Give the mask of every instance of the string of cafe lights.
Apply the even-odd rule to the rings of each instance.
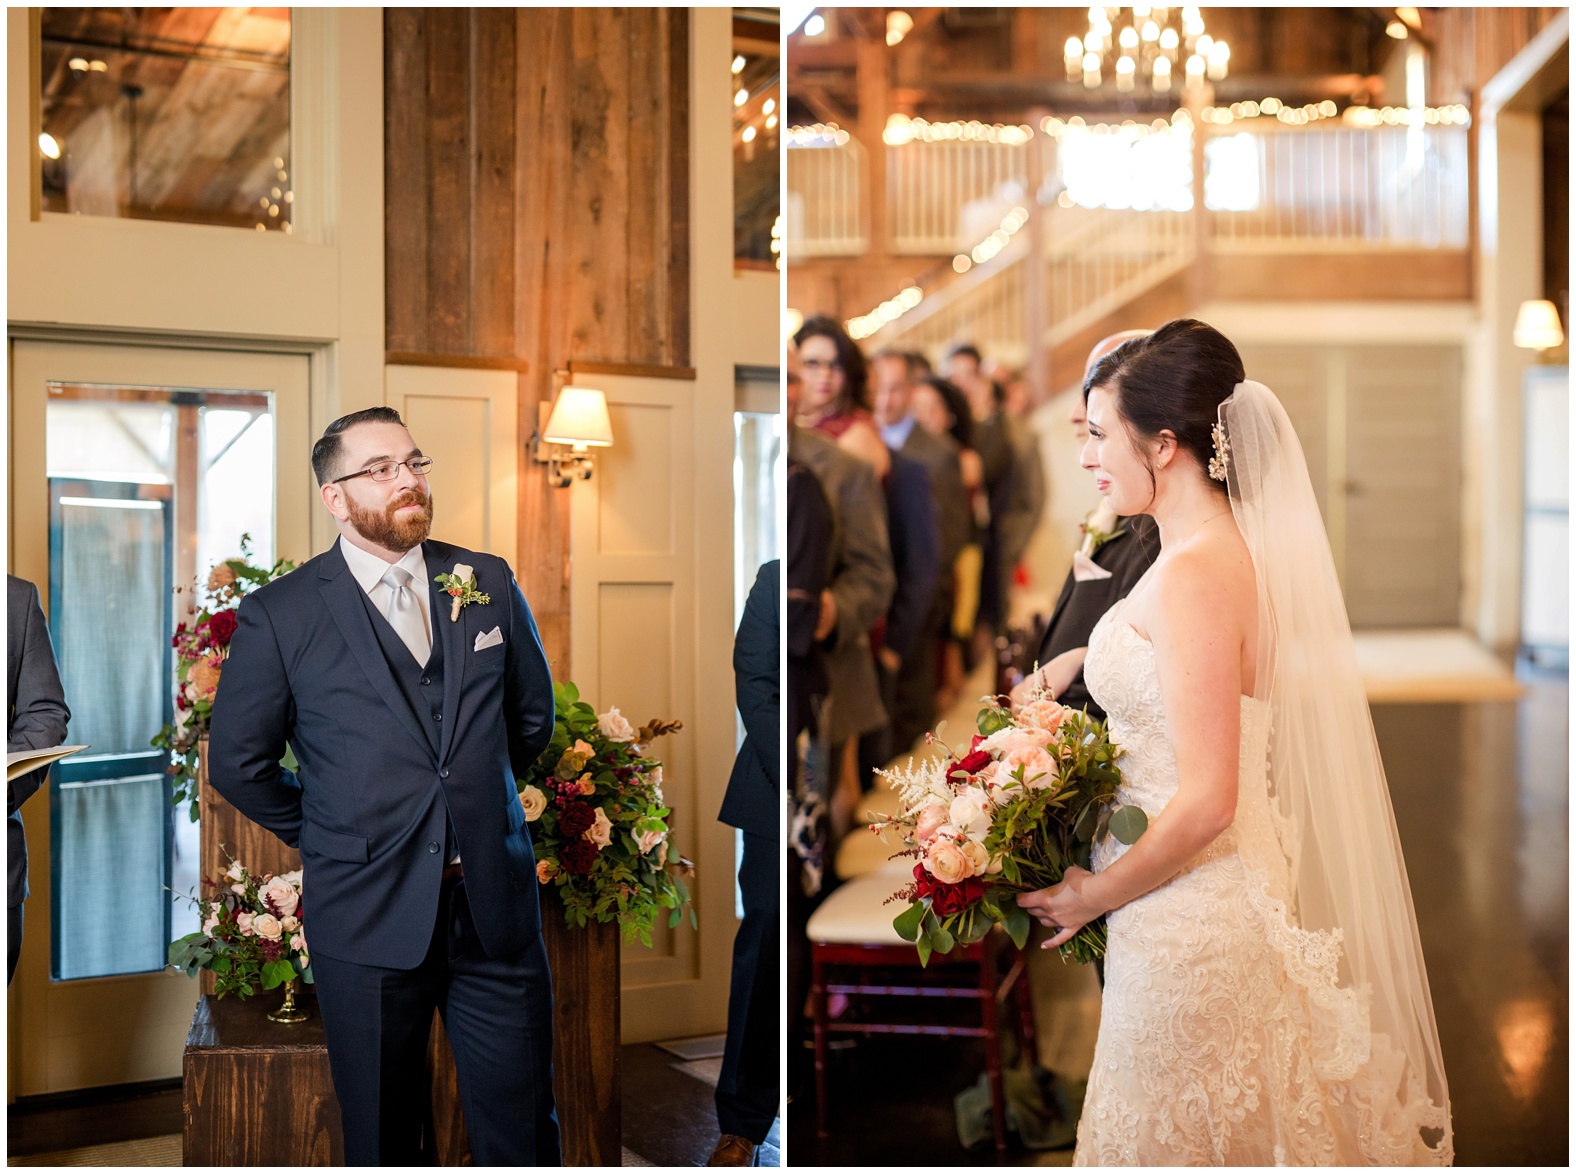
[[[907,287],[866,314],[847,320],[845,326],[851,338],[860,342],[919,306],[926,295],[918,284]],[[967,253],[960,253],[952,260],[952,269],[959,274],[965,273],[976,264],[984,264],[998,255],[1029,220],[1030,213],[1023,206],[1015,206],[1003,219],[999,227]]]

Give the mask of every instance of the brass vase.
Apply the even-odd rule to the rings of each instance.
[[[303,1007],[297,1005],[296,1000],[297,979],[290,979],[284,984],[285,994],[284,1001],[278,1009],[268,1014],[267,1018],[271,1021],[279,1023],[299,1023],[309,1018],[309,1012]]]

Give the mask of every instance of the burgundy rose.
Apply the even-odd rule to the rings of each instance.
[[[931,894],[932,900],[932,910],[939,916],[946,916],[962,912],[981,897],[985,890],[985,885],[976,878],[971,878],[957,884],[950,885],[934,883]]]
[[[598,852],[597,846],[589,840],[575,839],[563,846],[560,853],[560,863],[565,871],[577,875],[588,875],[595,864]]]
[[[220,648],[227,647],[236,631],[238,621],[234,610],[227,610],[214,614],[207,623],[210,646]]]
[[[992,761],[989,752],[981,750],[973,750],[958,763],[958,769],[972,775],[982,770]]]
[[[583,802],[572,802],[564,807],[559,817],[559,830],[564,837],[571,840],[576,840],[592,827],[595,821],[595,816],[591,807]]]

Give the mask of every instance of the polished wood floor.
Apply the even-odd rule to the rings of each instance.
[[[674,1056],[653,1045],[641,1044],[621,1048],[622,1119],[626,1164],[662,1166],[704,1166],[718,1138],[712,1085],[678,1068]],[[9,1108],[6,1147],[9,1158],[178,1134],[182,1128],[181,1081],[175,1080],[51,1097],[29,1098]],[[759,1166],[781,1165],[781,1121],[756,1155]]]
[[[1450,1085],[1457,1163],[1463,1165],[1566,1165],[1569,1157],[1568,875],[1569,677],[1521,666],[1526,695],[1518,702],[1376,705],[1373,714],[1408,866]],[[788,1155],[792,1164],[950,1164],[991,1160],[988,1151],[969,1154],[959,1145],[953,1118],[953,1097],[976,1081],[984,1066],[978,1041],[887,1038],[863,1041],[836,1056],[831,1083],[832,1139],[815,1141],[813,1096],[801,1066],[788,1121]],[[1050,1016],[1038,995],[1042,1057],[1055,1056],[1073,1085],[1087,1075],[1096,1015],[1092,975],[1050,975],[1059,988]],[[1066,1164],[1071,1151],[1032,1153],[1017,1147],[1008,1158],[1014,1164]]]

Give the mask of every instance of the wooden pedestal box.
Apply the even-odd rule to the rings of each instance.
[[[265,1016],[283,1000],[282,990],[266,992],[245,1001],[213,998],[213,977],[206,972],[184,1059],[184,1161],[186,1165],[326,1165],[343,1163],[339,1108],[333,1090],[322,1026],[309,985],[304,1002],[313,1016],[301,1024],[273,1024]],[[620,1035],[619,934],[616,926],[567,927],[556,897],[543,894],[543,935],[553,980],[555,1096],[565,1165],[620,1165],[622,1156],[618,1054]],[[299,855],[261,827],[246,819],[208,784],[204,744],[199,789],[201,811],[200,876],[216,879],[235,858],[257,875],[282,873],[301,867]],[[440,1165],[471,1165],[451,1048],[439,1017],[435,1017],[428,1052],[433,1095],[433,1156]]]

